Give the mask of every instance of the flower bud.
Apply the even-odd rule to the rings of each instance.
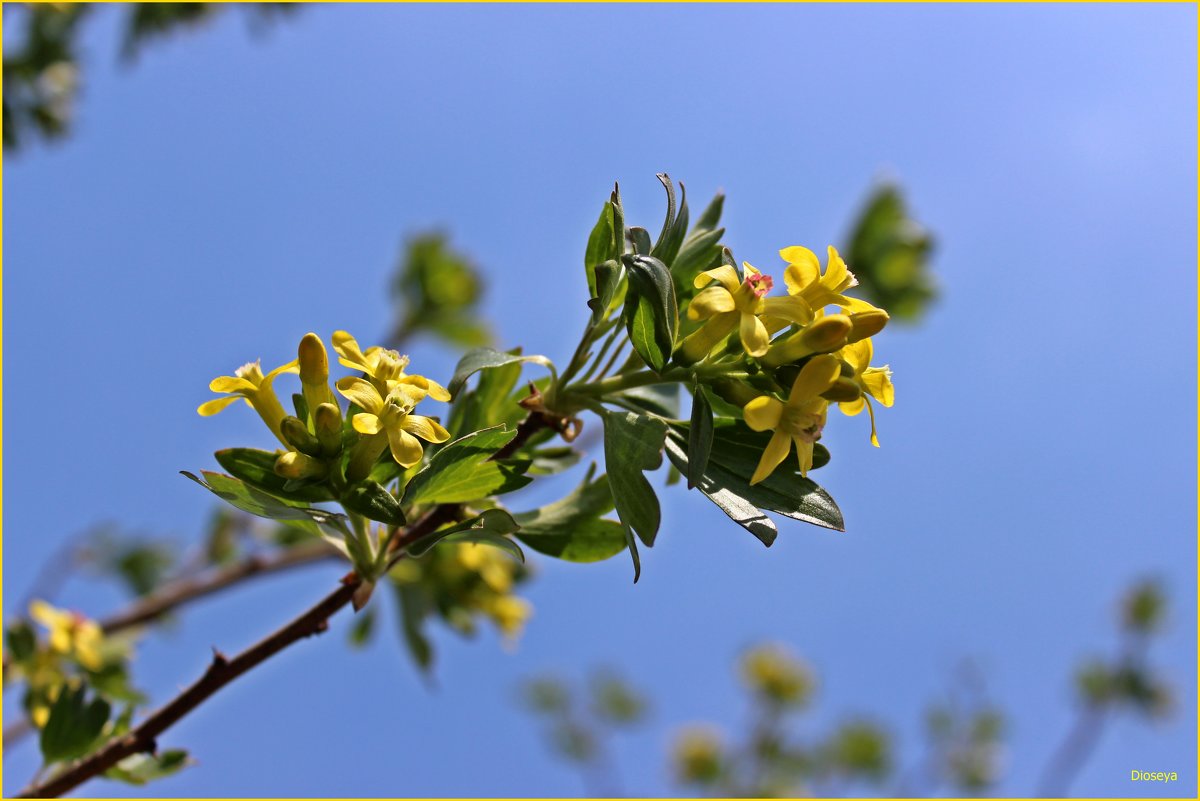
[[[321,454],[321,443],[308,430],[304,423],[298,418],[294,416],[288,416],[283,419],[280,426],[283,437],[295,449],[305,454],[316,456]]]
[[[730,379],[724,378],[713,381],[709,386],[717,396],[730,403],[739,407],[744,406],[762,393],[744,382]]]
[[[873,309],[868,311],[856,312],[849,315],[851,330],[847,338],[847,343],[854,343],[873,336],[881,331],[886,325],[890,319],[888,313],[881,309]]]
[[[276,474],[289,479],[297,479],[312,478],[325,475],[328,465],[323,461],[295,451],[290,451],[279,456],[275,463],[274,468]]]
[[[857,382],[851,379],[843,377],[839,377],[830,388],[821,394],[821,397],[832,402],[848,402],[856,400],[861,396],[862,392]]]
[[[778,342],[759,360],[765,367],[775,367],[793,362],[814,354],[833,352],[846,344],[846,338],[852,328],[850,318],[843,314],[832,314],[820,318],[803,328],[800,332]]]
[[[299,374],[305,399],[309,409],[313,410],[322,403],[331,403],[336,405],[336,399],[328,384],[329,374],[329,367],[326,349],[320,337],[310,332],[303,337],[298,348]]]
[[[320,444],[325,455],[330,456],[335,455],[341,451],[342,441],[342,427],[340,410],[337,405],[329,403],[322,403],[313,411],[312,416],[316,437]]]

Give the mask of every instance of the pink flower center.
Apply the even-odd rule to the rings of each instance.
[[[761,298],[767,295],[773,287],[773,280],[770,275],[762,274],[750,274],[745,279],[745,284],[757,298]]]

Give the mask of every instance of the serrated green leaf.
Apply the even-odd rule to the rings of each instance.
[[[535,551],[554,557],[575,562],[592,562],[604,560],[621,552],[626,546],[624,527],[619,523],[602,517],[614,508],[607,476],[603,475],[594,481],[590,480],[594,467],[578,488],[566,497],[532,511],[514,515],[521,528],[517,538]]]
[[[612,498],[619,518],[637,534],[648,547],[653,545],[660,524],[661,514],[658,498],[642,471],[657,469],[661,465],[663,444],[667,429],[666,423],[658,418],[630,412],[615,411],[604,415],[604,438],[605,458]]]
[[[426,466],[414,475],[405,488],[404,505],[468,502],[512,491],[528,484],[532,479],[522,474],[529,465],[528,461],[489,461],[496,452],[514,438],[517,432],[502,425],[469,434],[453,441],[435,453]]]
[[[655,372],[662,372],[674,349],[678,328],[678,311],[673,280],[667,267],[656,258],[636,255],[626,257],[624,262],[629,278],[629,289],[626,299],[625,319],[631,343],[637,352]]]
[[[691,490],[698,484],[707,466],[712,446],[714,434],[712,410],[703,387],[698,385],[695,389],[693,396],[690,425],[689,429],[687,487]]]
[[[72,759],[87,753],[100,736],[111,712],[111,707],[107,701],[97,696],[89,699],[87,686],[82,684],[63,686],[58,697],[51,707],[48,719],[40,734],[40,749],[46,764]]]
[[[328,487],[313,484],[301,485],[294,489],[285,488],[290,482],[274,472],[274,465],[279,453],[250,448],[228,448],[216,451],[214,455],[219,464],[233,476],[266,492],[288,500],[304,502],[318,502],[331,500],[335,497]]]

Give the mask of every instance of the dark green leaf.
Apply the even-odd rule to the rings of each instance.
[[[630,240],[633,246],[633,251],[635,255],[649,256],[652,250],[652,246],[649,233],[646,229],[639,227],[631,227],[628,232]]]
[[[186,767],[190,762],[187,751],[177,749],[164,751],[153,754],[139,753],[126,758],[104,773],[104,777],[136,786],[142,786],[151,781],[171,775]]]
[[[629,526],[622,524],[621,527],[628,550],[630,554],[634,570],[634,577],[633,581],[635,584],[639,581],[641,569],[640,557],[637,544],[637,539]]]
[[[707,481],[702,477],[698,487],[703,494],[711,500],[735,522],[745,528],[768,547],[773,543],[777,535],[777,530],[773,521],[755,505],[745,498],[720,483],[719,478],[723,473],[719,467],[710,462],[707,471],[715,477]],[[689,470],[686,450],[682,443],[673,436],[668,436],[665,445],[665,452],[673,464],[682,472]]]
[[[669,271],[661,261],[652,257],[628,256],[624,261],[629,277],[629,292],[627,296],[625,316],[631,342],[638,353],[655,372],[662,372],[674,349],[678,326],[678,311],[673,282]]]
[[[594,467],[578,488],[562,499],[532,511],[514,515],[521,528],[517,538],[534,550],[547,555],[573,562],[596,562],[615,556],[626,547],[624,528],[620,523],[602,517],[614,508],[612,496],[607,477],[602,475],[594,481],[590,480]]]
[[[369,519],[395,526],[405,525],[405,517],[398,501],[395,496],[379,483],[369,480],[364,480],[350,487],[341,497],[340,502],[346,510],[362,515]]]
[[[620,291],[625,285],[625,271],[619,262],[613,260],[602,263],[596,267],[595,272],[597,287],[597,294],[587,303],[593,312],[592,316],[593,322],[598,322],[607,317],[613,306],[618,304],[622,298]]]
[[[582,452],[569,446],[555,446],[537,449],[529,453],[531,463],[528,471],[528,475],[550,475],[559,473],[577,464],[582,457]]]
[[[521,409],[514,404],[510,406],[507,402],[519,379],[522,367],[519,361],[496,367],[482,368],[476,388],[467,393],[456,396],[448,426],[452,432],[467,433],[509,421]],[[520,356],[519,350],[509,352],[514,356]]]
[[[249,448],[227,448],[215,452],[215,457],[219,464],[233,476],[273,495],[295,501],[314,502],[332,500],[334,496],[327,487],[320,485],[300,485],[294,489],[284,489],[289,481],[273,472],[279,453]]]
[[[670,180],[665,174],[661,174],[659,178],[667,189],[668,195],[668,218],[651,254],[667,265],[672,265],[687,234],[688,218],[688,211],[685,186],[680,182],[680,201],[677,215],[674,211],[674,195]]]
[[[719,243],[724,234],[724,228],[711,231],[706,231],[688,238],[671,264],[671,270],[676,282],[677,289],[685,290],[689,296],[696,291],[693,284],[695,276],[719,262],[722,250]]]
[[[713,199],[700,215],[693,228],[693,232],[708,231],[716,229],[722,213],[725,196],[722,192],[718,192]]]
[[[653,545],[660,523],[660,509],[657,496],[642,471],[656,469],[661,465],[663,444],[667,429],[665,422],[658,418],[629,412],[615,411],[604,415],[604,436],[605,457],[612,498],[618,515],[623,523],[632,528],[648,547]]]
[[[522,474],[530,463],[511,461],[487,461],[516,435],[516,431],[501,425],[459,438],[435,453],[426,466],[412,477],[405,489],[404,505],[468,502],[515,490],[529,483],[531,479]]]
[[[688,489],[695,487],[699,482],[707,466],[714,436],[712,411],[702,386],[696,386],[693,397],[688,449]]]
[[[235,507],[251,514],[270,519],[280,520],[320,536],[320,532],[310,513],[317,511],[266,493],[236,478],[222,474],[208,471],[202,471],[203,479],[187,471],[181,471],[182,475],[189,478]]]
[[[75,758],[87,753],[100,736],[111,712],[110,703],[99,697],[87,698],[88,690],[85,684],[63,686],[50,711],[48,719],[40,734],[40,748],[46,764]]]
[[[618,258],[614,246],[613,221],[613,204],[606,201],[597,222],[589,236],[585,253],[584,263],[589,291],[592,297],[596,297],[598,284],[596,279],[595,272],[597,265]]]
[[[13,660],[19,663],[27,660],[35,654],[37,645],[37,638],[36,633],[28,621],[18,619],[12,623],[5,633],[6,649]]]
[[[678,383],[670,383],[631,388],[612,397],[613,401],[634,411],[646,411],[659,416],[670,418],[678,417],[680,407]]]
[[[465,521],[442,528],[415,543],[408,548],[408,553],[415,558],[425,554],[435,545],[453,535],[464,533],[468,534],[501,536],[519,531],[520,527],[511,514],[499,508],[487,510]]]

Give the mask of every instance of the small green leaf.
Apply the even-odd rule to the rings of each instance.
[[[637,540],[631,528],[625,524],[621,526],[634,569],[634,576],[633,583],[636,584],[640,578],[641,568],[640,557],[637,544]]]
[[[722,213],[725,196],[722,192],[718,192],[703,211],[693,227],[693,233],[705,231],[710,231],[716,229]]]
[[[597,222],[589,236],[585,252],[584,263],[589,291],[592,297],[596,297],[598,284],[595,274],[596,265],[618,258],[614,246],[613,223],[614,216],[612,202],[605,202]]]
[[[514,515],[522,530],[515,536],[522,542],[539,553],[574,562],[593,562],[607,559],[621,552],[626,546],[624,527],[618,522],[602,518],[614,507],[607,476],[603,475],[591,482],[594,465],[584,480],[571,494],[555,502],[531,511]]]
[[[187,751],[177,749],[159,752],[153,755],[144,753],[135,754],[122,760],[103,774],[107,778],[119,781],[136,786],[142,786],[152,781],[174,774],[191,763]]]
[[[719,243],[724,234],[724,228],[691,235],[684,243],[671,265],[671,270],[676,282],[677,291],[683,295],[690,296],[696,292],[693,282],[695,277],[702,271],[712,267],[719,263],[722,249]]]
[[[532,479],[523,475],[529,465],[529,461],[489,461],[493,455],[516,435],[516,430],[501,425],[466,435],[452,442],[434,454],[427,465],[413,476],[405,488],[404,505],[466,502],[512,491],[528,484]]]
[[[76,758],[88,752],[101,734],[111,712],[110,704],[98,696],[88,699],[88,687],[81,684],[63,686],[49,713],[49,717],[40,734],[40,747],[44,760],[47,764]]]
[[[621,290],[627,287],[625,280],[625,270],[618,261],[610,260],[597,265],[595,272],[597,287],[596,294],[587,302],[591,309],[593,322],[598,322],[603,319],[607,318],[612,308],[623,300]]]
[[[559,473],[577,464],[582,457],[582,452],[569,446],[554,446],[534,450],[529,453],[531,463],[527,473],[531,475],[550,475]]]
[[[632,411],[646,411],[658,416],[669,418],[676,418],[680,412],[679,383],[669,384],[658,384],[632,388],[611,397],[613,401]]]
[[[187,471],[180,473],[205,488],[235,507],[256,516],[282,521],[320,536],[320,530],[313,521],[312,514],[315,510],[268,494],[236,478],[222,474],[208,471],[202,471],[203,479]]]
[[[691,414],[691,423],[689,430],[687,486],[690,490],[698,484],[707,466],[714,436],[712,410],[702,386],[697,385],[694,391]]]
[[[674,349],[678,326],[678,310],[673,281],[669,271],[661,261],[652,257],[636,255],[626,257],[624,261],[629,277],[629,291],[626,298],[625,317],[631,343],[640,356],[657,372],[662,372]]]
[[[642,471],[656,469],[661,465],[663,445],[667,429],[666,423],[659,418],[629,412],[613,411],[604,416],[604,440],[605,458],[612,497],[619,519],[636,533],[648,547],[653,545],[660,523],[661,515],[658,498]]]
[[[334,496],[326,486],[312,484],[302,485],[295,489],[285,489],[288,480],[274,472],[274,464],[280,454],[252,448],[227,448],[215,452],[215,457],[219,464],[233,476],[273,495],[290,500],[305,502],[316,502],[332,500]]]
[[[395,496],[380,484],[369,479],[359,482],[348,489],[339,500],[346,510],[362,515],[371,520],[385,523],[392,526],[405,525],[405,517],[398,501]]]
[[[524,356],[516,354],[503,352],[490,348],[484,347],[475,349],[465,354],[457,365],[450,383],[447,388],[452,396],[457,396],[469,377],[480,370],[524,362],[534,362],[546,366],[553,372],[553,364],[543,356],[535,355]]]
[[[480,535],[490,535],[499,537],[519,531],[520,526],[509,512],[498,508],[487,510],[467,520],[438,530],[410,546],[407,551],[412,557],[419,557],[425,554],[435,545],[453,535],[461,533]]]
[[[524,412],[518,405],[506,403],[520,377],[522,366],[520,362],[513,362],[502,366],[485,368],[480,371],[476,388],[466,393],[457,395],[447,427],[453,432],[464,433],[478,430],[513,420]],[[520,350],[508,352],[513,356],[520,356]]]
[[[450,535],[440,541],[448,543],[468,543],[493,547],[504,551],[521,563],[525,562],[524,553],[518,544],[511,539],[484,529],[471,529]]]
[[[633,246],[634,255],[649,256],[653,247],[647,230],[640,227],[631,227],[628,231],[630,240]]]
[[[660,259],[665,265],[672,265],[677,256],[687,233],[688,219],[688,211],[685,186],[680,182],[680,201],[677,215],[674,211],[674,195],[670,180],[665,174],[660,174],[659,178],[667,189],[668,195],[668,218],[658,239],[650,255]]]

